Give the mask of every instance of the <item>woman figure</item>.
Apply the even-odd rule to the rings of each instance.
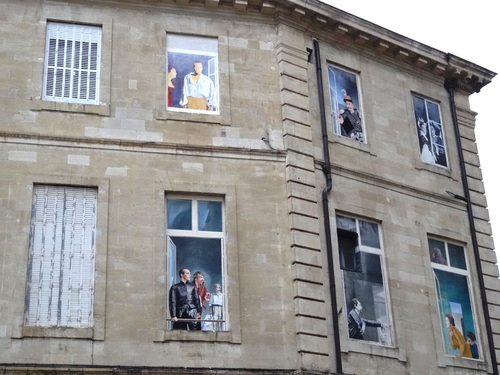
[[[431,151],[431,145],[430,140],[428,134],[427,123],[421,118],[418,119],[419,135],[419,139],[421,146],[421,160],[427,163],[433,164],[437,161],[434,155]]]
[[[172,107],[173,106],[172,99],[173,90],[175,89],[175,86],[172,79],[176,78],[177,74],[176,70],[173,66],[169,65],[168,68],[168,107]]]
[[[472,355],[470,347],[466,342],[464,337],[459,330],[455,327],[455,323],[454,318],[449,314],[445,314],[445,322],[448,329],[451,346],[454,349],[458,349],[459,351],[458,357],[468,358],[472,358]]]

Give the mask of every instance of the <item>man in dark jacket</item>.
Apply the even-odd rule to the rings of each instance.
[[[171,286],[169,294],[169,311],[173,325],[172,329],[187,330],[198,330],[200,323],[196,321],[184,321],[183,319],[201,319],[201,310],[200,299],[194,283],[190,282],[191,275],[189,269],[181,269],[179,272],[180,282]]]
[[[377,327],[383,327],[382,323],[365,319],[361,315],[362,306],[360,301],[354,297],[352,300],[353,307],[348,316],[348,320],[349,338],[351,338],[363,340],[366,326]]]

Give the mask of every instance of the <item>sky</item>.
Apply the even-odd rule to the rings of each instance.
[[[500,12],[492,10],[490,0],[480,0],[465,2],[458,2],[451,0],[423,0],[412,2],[403,2],[396,0],[364,0],[358,1],[324,0],[325,3],[352,14],[404,36],[444,52],[450,53],[494,72],[500,75],[500,54],[497,42],[500,35]],[[496,76],[492,81],[479,92],[470,96],[471,109],[477,113],[475,131],[493,236],[496,246],[497,259],[500,259],[500,178],[497,174],[500,170],[496,162],[500,160],[500,129],[499,118],[495,116],[496,107],[500,105],[500,76]]]

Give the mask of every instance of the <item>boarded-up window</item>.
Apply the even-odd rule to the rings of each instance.
[[[89,188],[37,185],[34,187],[30,239],[30,245],[27,281],[25,324],[30,326],[88,327],[93,326],[93,305],[94,287],[97,189]]]
[[[49,22],[47,26],[47,34],[45,58],[43,100],[88,104],[99,104],[99,87],[101,44],[101,27]]]

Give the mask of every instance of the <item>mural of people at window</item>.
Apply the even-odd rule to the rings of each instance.
[[[387,346],[391,346],[392,340],[388,302],[388,294],[386,288],[385,272],[383,264],[383,252],[378,223],[337,215],[336,220],[340,262],[342,270],[344,289],[346,318],[349,338],[373,342]]]
[[[417,96],[413,96],[416,125],[416,129],[418,137],[420,156],[422,161],[429,164],[438,165],[444,167],[448,166],[445,146],[439,105],[426,99]]]
[[[174,110],[218,114],[220,110],[219,105],[218,46],[218,39],[211,38],[177,35],[167,35],[167,109]]]
[[[167,244],[168,296],[168,303],[169,317],[172,321],[171,329],[198,330],[227,330],[227,313],[222,295],[225,287],[224,260],[223,202],[214,198],[203,198],[179,197],[167,197]],[[184,317],[177,316],[185,313]]]
[[[429,253],[433,270],[440,314],[445,353],[464,358],[479,358],[479,353],[477,341],[477,334],[470,294],[469,277],[464,249],[462,246],[435,239],[428,239]]]
[[[349,138],[362,142],[366,141],[365,140],[364,128],[359,108],[360,106],[360,100],[357,79],[356,75],[331,65],[328,65],[328,73],[331,107],[331,118],[334,129],[334,133]]]

